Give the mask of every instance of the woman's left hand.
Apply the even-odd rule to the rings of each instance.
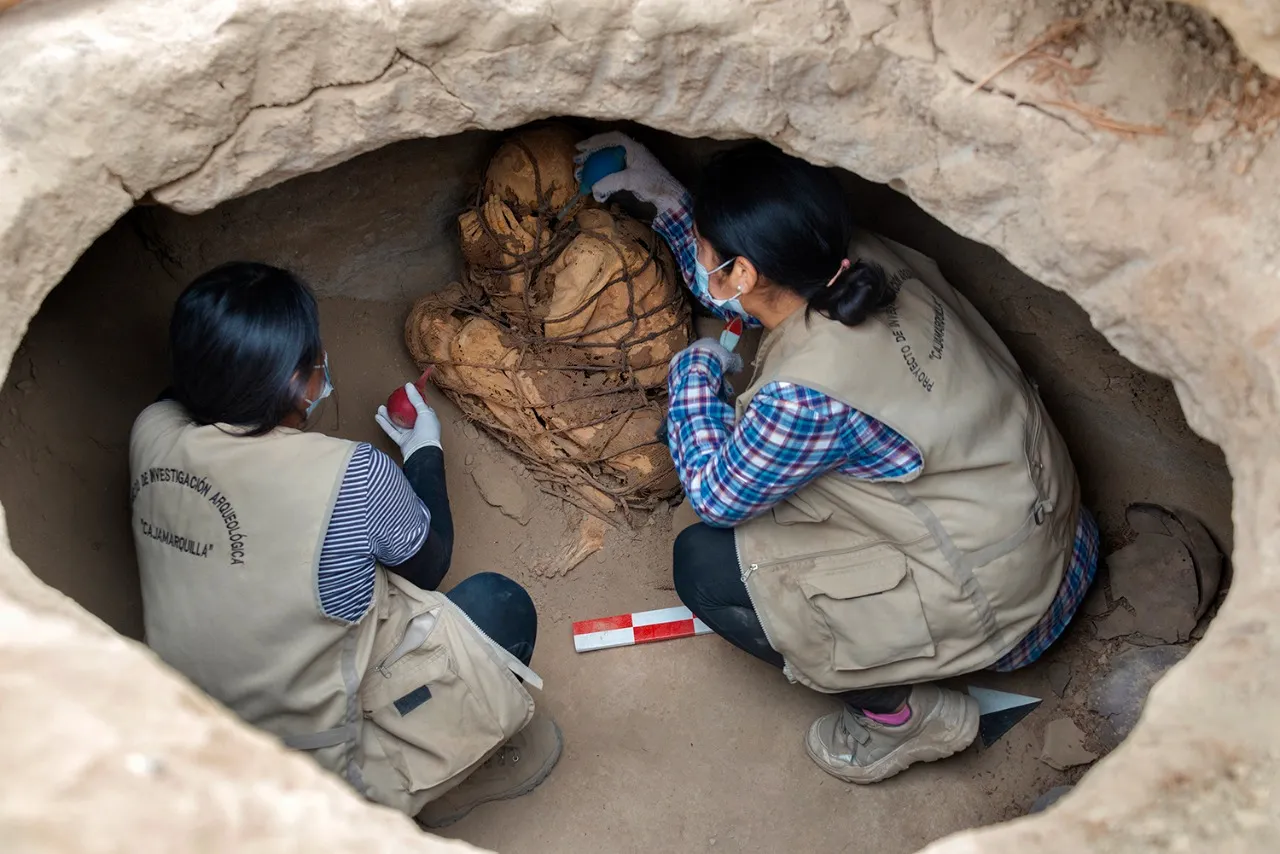
[[[580,174],[582,165],[590,155],[602,149],[616,146],[624,148],[626,155],[626,166],[620,171],[600,178],[593,186],[593,197],[602,204],[615,192],[627,190],[643,201],[653,204],[659,211],[675,209],[680,206],[685,195],[685,189],[670,174],[650,151],[632,138],[620,132],[610,131],[589,138],[577,144],[579,154],[574,158]]]
[[[430,446],[441,448],[441,428],[439,420],[433,409],[426,403],[418,389],[411,383],[405,386],[406,393],[417,414],[412,428],[401,428],[392,423],[385,405],[380,405],[375,415],[375,420],[386,434],[400,447],[403,461],[407,461],[416,450]]]

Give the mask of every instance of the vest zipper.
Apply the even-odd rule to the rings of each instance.
[[[544,687],[540,676],[517,658],[508,650],[500,646],[482,630],[476,624],[463,609],[446,600],[445,607],[451,607],[471,628],[498,656],[500,664],[516,675],[520,677],[529,685],[540,690]]]
[[[743,563],[741,552],[738,543],[738,539],[735,531],[734,540],[735,553],[740,567],[740,576],[746,590],[748,598],[760,624],[764,635],[771,648],[778,650],[772,640],[763,614],[757,605],[748,582],[750,575],[759,569],[762,564],[754,563],[747,565]],[[797,681],[792,673],[789,663],[783,655],[783,674],[792,684]]]
[[[1025,453],[1028,475],[1037,498],[1031,513],[1037,526],[1042,525],[1047,514],[1055,510],[1054,502],[1046,497],[1041,485],[1044,466],[1038,458],[1044,432],[1042,405],[1037,384],[1028,377],[1024,377],[1030,390],[1029,395],[1024,388],[1024,399],[1028,406],[1028,419],[1031,423],[1031,442]]]

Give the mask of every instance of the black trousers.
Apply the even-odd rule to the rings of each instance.
[[[770,646],[741,577],[732,529],[714,528],[699,522],[678,534],[673,551],[673,576],[677,594],[688,608],[719,635],[746,652],[781,669],[783,665],[783,657]],[[879,688],[855,690],[834,694],[854,709],[876,713],[890,713],[898,709],[910,694],[910,686],[889,686]]]

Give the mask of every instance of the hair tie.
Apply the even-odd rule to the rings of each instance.
[[[851,261],[846,257],[841,261],[839,269],[837,271],[828,282],[825,287],[829,288],[833,285],[843,272],[849,269],[851,265]]]

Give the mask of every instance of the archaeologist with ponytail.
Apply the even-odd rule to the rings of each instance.
[[[375,418],[401,451],[404,470],[373,446],[301,430],[332,386],[315,301],[308,287],[286,271],[260,264],[232,262],[198,277],[177,300],[171,324],[172,385],[160,401],[144,410],[133,426],[130,449],[132,517],[142,585],[146,640],[161,658],[244,719],[310,755],[366,796],[438,826],[452,823],[479,803],[528,793],[547,776],[561,754],[560,730],[535,707],[521,680],[538,683],[528,666],[536,640],[537,616],[528,592],[502,574],[482,573],[458,583],[447,595],[435,591],[450,567],[453,537],[438,419],[412,385],[406,388],[417,414],[412,429],[395,427],[383,408]]]
[[[733,400],[724,378],[742,367],[740,359],[712,339],[698,341],[673,359],[669,376],[668,442],[688,499],[702,521],[680,532],[674,547],[674,584],[684,603],[722,637],[812,689],[838,696],[844,706],[812,723],[805,738],[808,754],[825,772],[854,783],[877,783],[916,762],[938,760],[967,748],[977,734],[979,713],[973,698],[932,682],[982,669],[1013,670],[1034,662],[1064,630],[1095,575],[1098,551],[1097,523],[1081,505],[1077,478],[1064,444],[1033,387],[984,318],[944,280],[934,262],[914,251],[855,227],[844,195],[831,174],[757,142],[719,155],[707,165],[694,201],[642,146],[618,134],[605,134],[581,145],[586,153],[614,144],[626,147],[626,168],[594,185],[598,200],[624,189],[658,207],[654,228],[669,241],[695,297],[723,319],[739,314],[766,327],[750,383]]]

